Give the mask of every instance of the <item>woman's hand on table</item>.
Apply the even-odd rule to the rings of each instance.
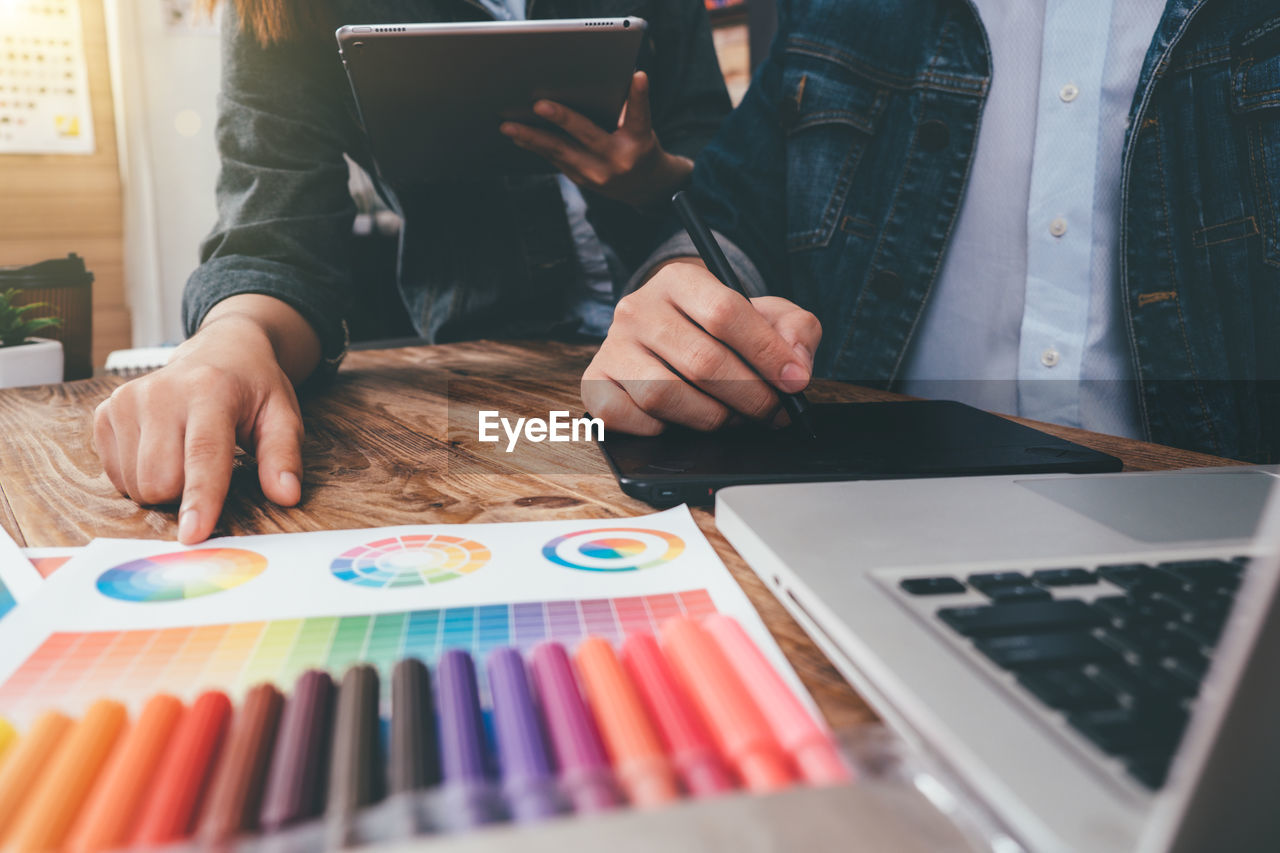
[[[649,101],[649,82],[645,72],[636,72],[632,80],[629,98],[614,132],[603,130],[588,118],[562,105],[546,100],[534,104],[534,113],[564,131],[559,133],[515,122],[504,122],[499,129],[517,145],[542,156],[579,186],[636,207],[645,207],[667,200],[692,172],[692,160],[664,151],[652,126]]]
[[[746,298],[719,282],[697,258],[681,258],[663,265],[643,286],[619,301],[608,335],[582,377],[581,390],[585,410],[602,419],[607,429],[642,435],[658,434],[668,422],[702,430],[713,430],[740,419],[785,423],[777,392],[797,393],[811,382],[814,355],[821,339],[821,325],[815,315],[785,299],[774,297]]]
[[[143,506],[180,503],[178,537],[185,545],[207,540],[216,525],[230,486],[236,444],[255,455],[262,492],[270,500],[285,507],[295,505],[301,498],[303,424],[290,372],[308,375],[319,360],[319,341],[299,314],[270,296],[235,296],[214,307],[199,332],[178,348],[168,366],[118,387],[94,412],[94,444],[109,479],[120,492]],[[282,308],[304,325],[310,341],[297,328],[285,358],[273,343],[272,327],[252,312],[265,306],[268,317]]]

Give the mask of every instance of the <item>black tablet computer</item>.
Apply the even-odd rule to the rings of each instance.
[[[869,479],[1020,474],[1115,472],[1123,467],[1119,459],[957,402],[913,401],[813,405],[811,410],[817,438],[810,440],[789,429],[776,430],[755,424],[708,433],[673,427],[655,437],[640,437],[608,432],[600,446],[625,493],[655,506],[712,504],[716,489],[732,485]]]
[[[642,18],[630,17],[438,24],[348,25],[336,31],[340,51],[380,175],[394,184],[410,185],[552,171],[546,160],[516,146],[497,130],[503,121],[509,120],[550,127],[531,110],[537,99],[550,99],[576,110],[610,131],[616,128],[647,25]]]

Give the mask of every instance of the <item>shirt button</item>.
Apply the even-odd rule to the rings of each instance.
[[[1067,223],[1065,219],[1061,217],[1059,217],[1052,220],[1049,226],[1049,230],[1050,234],[1056,237],[1061,237],[1067,232]]]
[[[1051,368],[1057,365],[1060,360],[1060,355],[1058,351],[1052,347],[1045,350],[1041,356],[1041,361],[1044,366]]]
[[[1061,100],[1068,103],[1074,101],[1079,94],[1079,88],[1073,83],[1066,83],[1060,90],[1059,95]]]

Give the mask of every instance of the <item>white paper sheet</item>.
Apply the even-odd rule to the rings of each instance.
[[[79,0],[1,0],[0,5],[0,153],[91,154],[96,150]]]
[[[704,606],[736,617],[803,698],[808,698],[757,614],[684,507],[641,517],[516,523],[416,526],[227,538],[188,548],[160,541],[96,540],[43,583],[37,596],[0,623],[0,712],[20,722],[53,705],[73,714],[103,694],[136,704],[160,687],[183,696],[214,685],[238,695],[255,679],[291,683],[303,665],[373,659],[387,665],[407,649],[467,646],[480,658],[495,645],[524,645],[521,630],[559,631],[598,633],[620,639],[628,626]],[[151,649],[176,644],[162,675],[146,676]],[[184,582],[193,594],[223,585],[228,588],[176,600],[137,601],[130,598],[169,595]],[[337,653],[343,630],[362,632],[350,656]],[[240,633],[253,662],[243,666],[228,645]],[[433,635],[416,648],[412,634],[420,622],[430,623]],[[322,660],[303,648],[318,632],[324,632]],[[379,552],[349,555],[372,542]]]

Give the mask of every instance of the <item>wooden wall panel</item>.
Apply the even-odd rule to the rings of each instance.
[[[131,329],[124,289],[122,190],[119,172],[105,23],[102,0],[80,0],[97,150],[90,156],[43,155],[0,155],[0,266],[26,264],[75,252],[83,257],[95,276],[93,362],[100,367],[109,351],[131,346]]]

